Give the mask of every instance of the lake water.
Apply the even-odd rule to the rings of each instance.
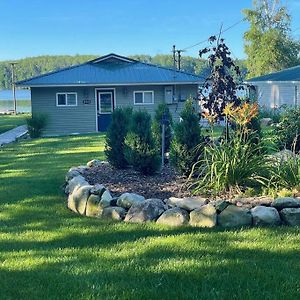
[[[26,113],[31,112],[31,97],[30,90],[16,90],[17,110],[17,112],[22,113]],[[14,109],[13,101],[13,97],[12,90],[0,90],[0,112],[12,110]]]

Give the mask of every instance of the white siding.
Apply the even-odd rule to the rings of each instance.
[[[295,93],[295,84],[289,83],[270,83],[262,82],[253,84],[256,86],[259,105],[269,108],[279,107],[283,105],[294,106],[297,99]],[[299,91],[299,86],[298,89],[298,105],[300,104]]]

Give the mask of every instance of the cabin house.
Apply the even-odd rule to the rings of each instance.
[[[105,131],[110,123],[112,113],[115,108],[129,106],[135,109],[143,109],[153,115],[159,103],[167,103],[175,121],[179,119],[179,115],[186,99],[190,97],[197,98],[198,86],[204,81],[198,76],[181,71],[141,62],[115,54],[109,54],[79,65],[69,67],[18,82],[18,86],[30,88],[31,92],[32,114],[46,114],[48,119],[44,135],[62,135]]]
[[[289,68],[281,71],[249,79],[245,83],[252,85],[255,89],[255,93],[258,100],[259,105],[268,109],[280,108],[283,106],[296,106],[300,104],[300,65],[295,67]]]

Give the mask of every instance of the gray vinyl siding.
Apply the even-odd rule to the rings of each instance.
[[[159,104],[165,102],[165,86],[136,86],[116,87],[116,107],[124,107],[129,106],[136,110],[145,110],[153,116]],[[182,109],[184,105],[184,101],[189,97],[197,97],[198,85],[179,85],[175,87],[176,93],[176,98],[179,100],[172,104],[167,104],[173,116],[175,122],[179,120],[179,116]],[[134,105],[134,91],[154,91],[154,104]]]
[[[300,85],[296,85],[292,83],[272,83],[262,82],[260,83],[255,83],[259,105],[263,106],[267,108],[281,107],[282,105],[293,106],[296,104],[299,105],[300,103]],[[295,92],[295,86],[297,86],[297,95]]]
[[[32,115],[42,113],[48,116],[48,124],[43,134],[47,136],[56,135],[64,135],[82,133],[97,132],[96,109],[96,95],[97,87],[35,87],[31,88],[32,110]],[[159,104],[165,102],[165,85],[139,85],[137,86],[117,86],[101,87],[101,89],[115,89],[115,103],[116,107],[131,107],[135,110],[146,110],[153,116]],[[172,104],[168,104],[170,110],[173,116],[175,122],[179,120],[180,113],[184,105],[184,101],[189,97],[197,97],[198,84],[191,84],[189,85],[177,85],[175,89],[177,101]],[[77,92],[77,106],[65,107],[60,107],[56,105],[56,93]],[[134,105],[134,91],[154,91],[154,104]],[[89,104],[84,104],[84,100],[89,100]]]
[[[96,132],[95,92],[93,88],[71,87],[46,87],[44,88],[31,88],[32,110],[33,115],[40,113],[47,115],[47,126],[44,132],[44,135],[63,135],[81,133]],[[56,106],[56,93],[60,92],[77,92],[77,106],[62,107]],[[91,104],[82,104],[85,99],[91,100]]]

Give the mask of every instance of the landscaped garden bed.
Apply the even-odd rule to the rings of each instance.
[[[92,159],[86,166],[72,167],[66,175],[66,182],[65,191],[68,195],[68,208],[75,212],[85,216],[136,223],[142,223],[151,221],[170,226],[190,225],[196,227],[214,227],[218,225],[224,227],[251,226],[269,225],[274,226],[283,224],[296,226],[300,225],[300,198],[285,197],[273,199],[268,197],[238,198],[233,200],[219,199],[188,195],[188,190],[180,192],[180,186],[184,186],[180,178],[168,168],[164,169],[162,173],[154,176],[143,176],[131,170],[121,171],[116,170],[107,163]],[[179,180],[179,186],[174,189],[175,180]]]

